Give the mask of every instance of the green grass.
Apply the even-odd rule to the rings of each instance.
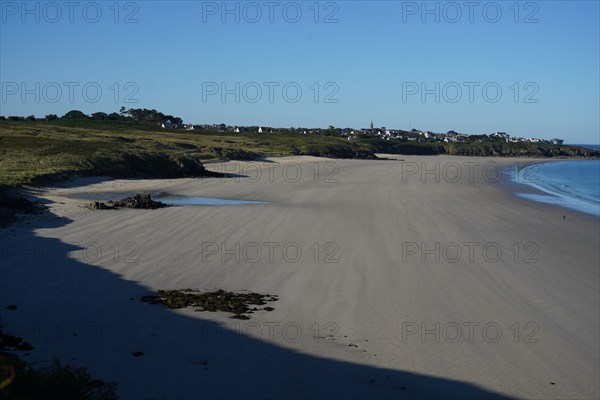
[[[167,130],[139,123],[118,121],[68,120],[21,122],[0,121],[0,185],[8,187],[41,182],[48,178],[68,174],[92,175],[105,173],[120,176],[143,176],[144,164],[155,163],[158,169],[161,163],[156,160],[177,160],[182,157],[204,163],[227,159],[300,154],[323,154],[331,150],[339,149],[348,151],[361,148],[341,138],[333,137],[273,133],[269,134],[247,133],[242,134]],[[133,170],[129,171],[132,158],[138,165]],[[158,173],[148,165],[148,175]]]

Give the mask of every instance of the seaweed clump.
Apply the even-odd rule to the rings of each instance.
[[[247,315],[259,310],[260,308],[250,306],[255,305],[264,305],[268,302],[279,300],[276,295],[252,293],[237,293],[220,290],[209,292],[202,292],[190,289],[182,290],[159,290],[156,294],[143,296],[140,300],[153,304],[161,304],[170,309],[180,309],[194,306],[194,310],[199,312],[206,311],[214,312],[217,311],[229,312],[235,314],[230,318],[243,319],[250,319]],[[273,307],[265,307],[264,310],[268,311],[272,311]]]

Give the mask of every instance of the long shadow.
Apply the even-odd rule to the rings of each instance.
[[[117,382],[123,399],[323,399],[505,399],[510,398],[467,383],[430,376],[334,360],[305,354],[228,329],[219,324],[202,318],[203,313],[196,313],[192,318],[156,305],[150,305],[139,301],[139,297],[147,293],[149,289],[73,255],[82,249],[56,239],[40,237],[34,231],[38,226],[20,224],[12,229],[0,229],[0,303],[5,332],[21,336],[36,347],[30,357],[33,361],[49,360],[54,356],[70,364],[87,366],[95,378]],[[44,228],[55,228],[69,224],[70,220],[49,216],[41,219]],[[17,309],[10,311],[4,308],[9,304],[17,305]]]

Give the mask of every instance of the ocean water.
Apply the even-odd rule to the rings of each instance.
[[[558,161],[532,165],[524,168],[517,169],[513,175],[513,180],[519,183],[526,184],[544,192],[546,194],[515,193],[517,196],[535,201],[552,204],[580,211],[600,217],[600,160],[572,160],[568,161]]]

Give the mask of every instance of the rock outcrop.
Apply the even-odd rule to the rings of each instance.
[[[167,207],[169,206],[167,204],[157,201],[152,200],[151,195],[146,193],[143,193],[117,201],[99,202],[93,202],[89,204],[88,208],[95,210],[114,210],[120,208],[145,209],[155,209]]]

